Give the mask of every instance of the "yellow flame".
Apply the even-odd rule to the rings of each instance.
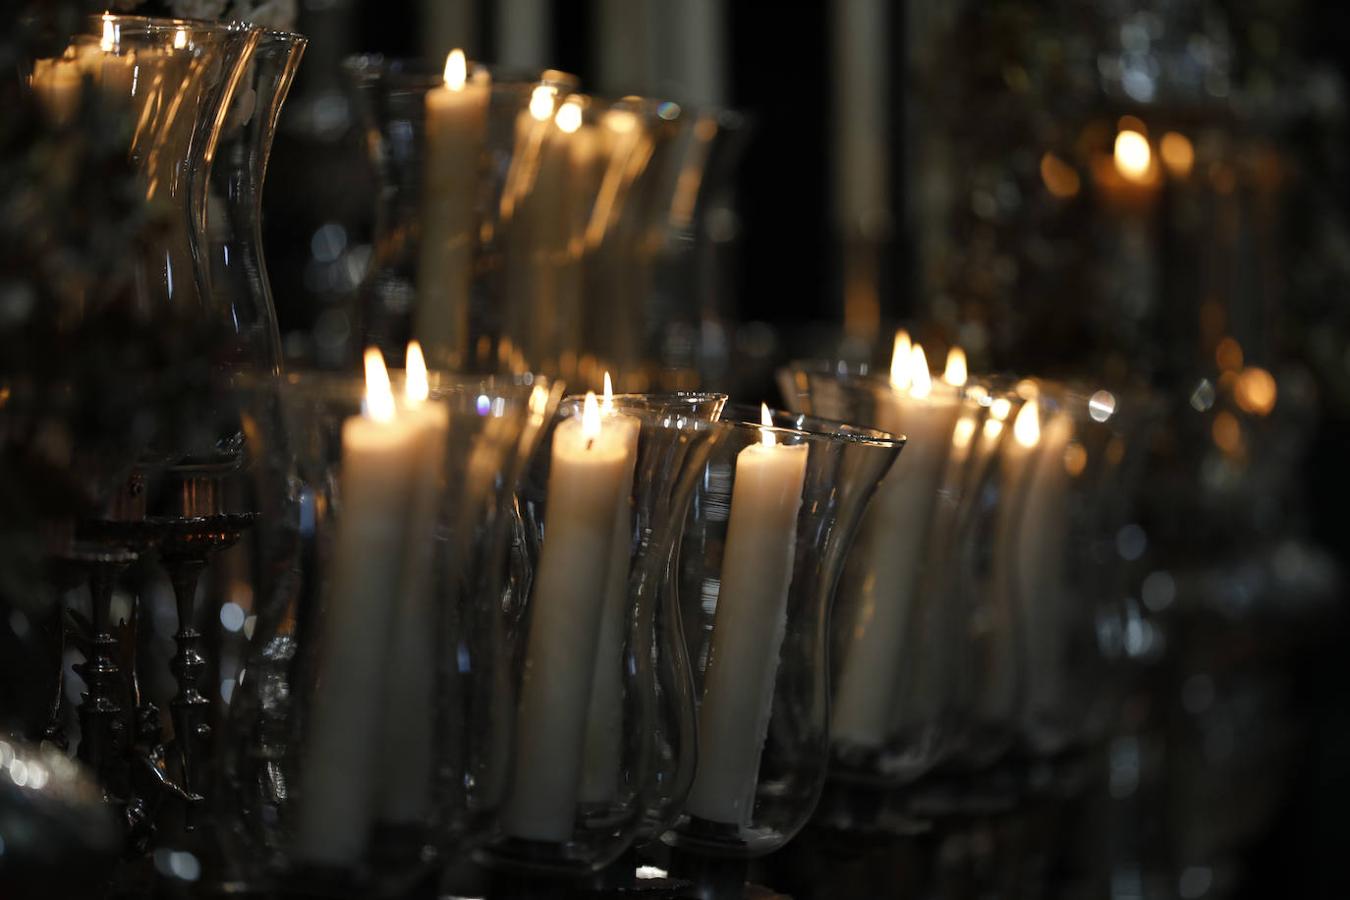
[[[990,405],[990,413],[993,418],[1000,422],[1005,421],[1011,412],[1012,404],[1011,400],[1006,397],[998,397],[993,400]]]
[[[1160,155],[1169,173],[1178,178],[1184,178],[1190,174],[1194,164],[1194,149],[1190,140],[1184,135],[1178,132],[1167,132],[1162,137],[1160,143]]]
[[[1000,420],[991,418],[986,420],[984,424],[984,435],[987,441],[993,441],[997,439],[1002,432],[1004,427],[1004,422]]]
[[[173,49],[186,49],[188,36],[186,29],[182,28],[178,28],[175,32],[173,43]]]
[[[595,392],[587,391],[583,404],[582,423],[582,436],[589,441],[599,437],[601,430],[601,415]]]
[[[458,47],[451,50],[447,56],[443,74],[445,86],[452,91],[462,91],[467,81],[467,61],[464,51]]]
[[[916,342],[911,348],[910,379],[910,396],[917,398],[923,398],[928,396],[932,389],[932,380],[924,351],[921,345]]]
[[[968,379],[968,372],[966,356],[963,350],[958,346],[953,346],[948,353],[943,378],[946,383],[955,387],[962,387]]]
[[[761,441],[763,446],[768,447],[773,447],[776,443],[776,437],[771,430],[773,423],[772,417],[769,409],[766,403],[761,403],[761,423],[763,427],[761,430]]]
[[[364,356],[366,383],[365,408],[365,417],[380,422],[391,422],[395,417],[395,404],[390,381],[383,357],[378,348],[370,347],[365,352]]]
[[[113,16],[105,12],[102,21],[102,33],[100,43],[100,49],[104,52],[115,52],[117,43],[117,32]]]
[[[555,122],[559,130],[569,134],[574,133],[581,127],[583,120],[582,108],[579,102],[569,98],[558,111],[555,117]]]
[[[1117,171],[1128,180],[1139,183],[1148,182],[1151,163],[1151,149],[1147,138],[1136,130],[1122,130],[1117,135],[1114,146],[1114,161]]]
[[[607,113],[603,120],[606,127],[617,134],[626,134],[633,131],[639,122],[637,116],[626,110],[616,109]]]
[[[544,84],[539,84],[532,91],[529,106],[529,113],[536,121],[545,122],[553,115],[555,101],[556,87]]]
[[[953,433],[953,446],[959,450],[964,450],[969,447],[977,429],[977,424],[974,418],[970,416],[964,416],[957,421]]]
[[[603,376],[603,397],[601,407],[602,412],[606,414],[612,414],[614,411],[612,379],[610,372],[606,370]]]
[[[423,352],[418,341],[414,340],[408,343],[406,352],[405,373],[405,397],[410,403],[417,404],[425,401],[429,395],[428,373]]]
[[[909,387],[910,383],[909,369],[910,363],[911,340],[906,330],[902,329],[895,333],[890,371],[890,378],[893,386],[900,389]]]
[[[1018,443],[1027,448],[1033,447],[1039,442],[1040,436],[1039,408],[1036,399],[1031,399],[1022,408],[1017,416],[1013,427],[1014,437]]]

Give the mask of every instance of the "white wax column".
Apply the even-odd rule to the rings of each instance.
[[[587,714],[618,498],[631,465],[628,440],[621,429],[603,428],[595,438],[586,437],[580,416],[559,424],[553,440],[542,550],[531,596],[531,621],[518,710],[514,778],[502,816],[505,832],[518,838],[561,843],[572,836],[580,780]]]
[[[77,61],[62,59],[40,59],[35,61],[30,84],[42,107],[49,117],[58,124],[70,121],[78,108],[82,87],[82,75]]]
[[[614,515],[609,568],[605,585],[605,592],[588,713],[580,800],[586,803],[607,803],[615,797],[618,787],[617,775],[621,760],[622,701],[623,697],[622,663],[629,597],[628,592],[633,521],[631,498],[640,422],[634,417],[619,414],[605,418],[605,427],[623,430],[629,460]]]
[[[865,513],[858,567],[849,584],[860,593],[845,646],[839,684],[834,696],[831,737],[836,742],[874,749],[884,745],[895,716],[919,711],[897,709],[896,695],[907,648],[904,643],[915,601],[936,496],[959,408],[956,393],[940,389],[924,399],[897,394],[881,425],[886,430],[907,436],[906,447],[886,476]]]
[[[469,334],[469,305],[477,231],[475,207],[490,88],[486,78],[476,77],[454,87],[444,84],[429,91],[425,97],[426,135],[422,193],[422,216],[414,336],[421,342],[431,360],[442,365],[461,365],[467,361]]]
[[[401,578],[412,473],[416,467],[422,441],[419,427],[401,419],[383,422],[355,416],[343,423],[338,531],[328,563],[327,604],[320,622],[320,673],[304,755],[295,851],[298,859],[346,866],[363,856],[376,798],[376,728],[380,721],[391,605]]]
[[[432,577],[440,506],[449,412],[443,404],[424,402],[402,413],[408,422],[419,431],[419,444],[411,472],[411,497],[407,512],[407,537],[402,550],[402,572],[397,593],[392,598],[392,629],[379,734],[382,750],[378,757],[379,815],[382,820],[398,823],[424,822],[429,817],[433,768],[433,747],[436,623]]]
[[[685,807],[691,814],[711,821],[739,825],[749,822],[762,751],[766,738],[781,647],[785,632],[787,598],[793,571],[798,517],[808,457],[808,446],[766,446],[756,443],[738,453],[715,619],[699,717],[697,773]]]

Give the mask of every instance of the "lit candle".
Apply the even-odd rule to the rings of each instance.
[[[585,803],[608,803],[617,793],[621,751],[623,682],[622,673],[625,626],[627,622],[629,576],[633,530],[631,492],[640,426],[639,419],[618,413],[614,408],[610,372],[604,372],[604,398],[601,408],[606,427],[622,428],[629,461],[615,509],[611,549],[588,713],[583,772],[579,798]]]
[[[53,122],[60,124],[70,121],[78,108],[82,87],[82,73],[78,62],[73,59],[57,58],[53,59],[39,59],[35,61],[30,84],[42,108]]]
[[[610,562],[614,537],[616,510],[625,483],[632,479],[631,438],[628,428],[604,421],[594,394],[587,393],[582,415],[564,421],[554,430],[542,548],[530,600],[530,626],[517,720],[515,768],[511,793],[502,812],[506,833],[529,840],[563,842],[572,836],[580,781],[588,705],[592,688],[600,623]]]
[[[470,80],[463,50],[455,49],[447,56],[442,85],[430,90],[425,97],[426,127],[422,220],[414,333],[436,363],[453,366],[467,361],[469,334],[469,304],[476,237],[475,204],[490,88],[486,71],[479,69]]]
[[[432,580],[448,427],[448,410],[444,404],[428,402],[429,389],[425,361],[416,340],[408,345],[402,418],[418,431],[419,445],[408,476],[412,479],[411,499],[407,508],[407,537],[402,552],[402,570],[397,592],[392,595],[392,630],[381,712],[384,720],[378,734],[383,749],[378,758],[379,817],[386,821],[400,823],[422,822],[428,818],[433,767],[434,677],[435,670],[436,626]]]
[[[858,566],[850,575],[850,589],[858,594],[854,616],[845,643],[841,673],[832,715],[832,740],[874,750],[885,743],[896,709],[896,694],[906,650],[906,632],[914,609],[925,548],[943,467],[959,412],[959,389],[966,377],[963,353],[951,354],[944,384],[934,386],[923,349],[901,331],[896,336],[891,369],[892,403],[880,406],[878,428],[907,436],[906,448],[881,484],[867,510],[858,543]]]
[[[422,426],[397,415],[388,375],[378,350],[369,349],[365,357],[367,386],[364,411],[343,422],[339,492],[341,513],[332,550],[326,605],[319,619],[319,681],[305,746],[300,809],[296,829],[296,856],[313,862],[349,865],[363,854],[376,802],[377,741],[372,730],[379,724],[387,641],[390,633],[389,600],[398,591],[407,536],[407,509],[412,500],[412,472],[416,470],[423,446]]]
[[[781,647],[785,635],[788,593],[793,571],[798,518],[809,453],[807,445],[778,446],[774,432],[765,427],[760,442],[744,448],[737,456],[729,519],[715,616],[699,719],[697,772],[685,807],[692,814],[708,821],[738,825],[747,824],[751,815],[761,756],[768,728]],[[763,423],[771,426],[768,408],[763,407]]]

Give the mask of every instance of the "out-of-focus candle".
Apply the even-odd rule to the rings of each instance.
[[[436,622],[434,606],[433,573],[437,526],[444,487],[443,479],[449,411],[442,403],[429,402],[427,370],[419,344],[409,343],[405,372],[404,407],[399,414],[417,433],[418,447],[409,474],[412,484],[407,514],[407,536],[402,552],[402,571],[397,591],[392,596],[392,629],[381,713],[379,768],[379,817],[388,822],[407,823],[426,821],[430,808],[430,789],[432,784]]]
[[[905,654],[906,631],[913,608],[933,509],[959,410],[959,387],[965,382],[964,357],[949,359],[945,383],[934,386],[923,349],[902,331],[896,334],[891,371],[892,401],[880,407],[878,427],[907,437],[906,449],[881,484],[866,513],[859,541],[860,567],[850,574],[850,587],[859,594],[851,628],[846,639],[839,684],[834,696],[832,740],[873,750],[884,745],[895,713],[897,687]]]
[[[607,426],[622,430],[627,448],[628,464],[615,509],[609,568],[597,646],[595,668],[588,711],[586,738],[580,798],[583,803],[607,803],[615,797],[619,784],[618,778],[621,759],[623,685],[622,672],[625,626],[628,620],[628,584],[633,534],[632,486],[640,426],[639,419],[616,412],[614,408],[610,372],[604,372],[604,399],[600,410]]]
[[[518,709],[514,781],[501,818],[507,834],[535,841],[563,842],[572,836],[582,769],[582,758],[600,624],[614,536],[616,510],[624,484],[631,483],[631,440],[627,427],[613,427],[601,414],[594,393],[587,393],[583,414],[560,423],[554,434],[547,494],[543,545],[530,601],[530,627]]]
[[[480,69],[470,79],[463,50],[455,49],[447,56],[442,85],[427,92],[425,99],[426,135],[422,201],[422,231],[419,250],[418,293],[414,332],[437,365],[459,365],[467,360],[469,333],[468,314],[476,236],[475,204],[490,88],[487,72]]]
[[[771,427],[763,428],[761,442],[742,449],[737,457],[728,526],[713,630],[699,718],[697,773],[686,804],[689,813],[709,821],[739,825],[749,822],[772,706],[773,691],[786,624],[787,600],[794,564],[797,524],[809,453],[807,445],[780,446]],[[771,419],[765,406],[762,421],[770,427]]]
[[[407,536],[407,509],[412,500],[412,472],[417,471],[423,444],[423,426],[398,415],[387,372],[377,349],[365,353],[367,386],[364,412],[343,422],[340,479],[341,515],[333,548],[327,600],[320,622],[320,667],[318,687],[305,746],[295,850],[298,859],[347,866],[362,857],[376,805],[378,742],[373,732],[379,723],[390,622],[389,605],[399,586]]]

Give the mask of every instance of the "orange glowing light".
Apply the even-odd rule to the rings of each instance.
[[[1237,455],[1241,453],[1243,446],[1241,426],[1236,417],[1224,410],[1217,414],[1212,425],[1212,437],[1216,445],[1228,455]]]
[[[1150,180],[1152,160],[1152,152],[1147,138],[1136,130],[1121,130],[1115,139],[1113,159],[1116,169],[1122,177],[1132,182],[1143,184]]]
[[[395,417],[395,403],[388,373],[383,357],[378,348],[370,347],[365,351],[364,358],[366,386],[364,414],[367,418],[381,422],[391,422]]]
[[[1243,351],[1239,342],[1230,336],[1220,340],[1216,348],[1216,361],[1221,371],[1237,371],[1242,369],[1244,361]]]
[[[890,371],[891,384],[898,389],[908,388],[910,384],[910,371],[911,339],[906,330],[902,329],[895,333]]]
[[[963,350],[958,346],[953,346],[948,353],[943,378],[946,383],[955,387],[962,387],[968,379],[968,370],[966,356]]]
[[[1061,199],[1067,199],[1078,195],[1081,185],[1081,180],[1076,170],[1053,153],[1045,152],[1040,163],[1040,173],[1047,190],[1054,196]]]
[[[450,91],[459,91],[463,90],[467,80],[467,61],[463,49],[455,48],[447,56],[443,74],[444,84]]]
[[[428,371],[423,353],[418,341],[414,340],[408,343],[406,352],[405,371],[405,399],[412,404],[419,404],[425,401],[429,395]]]
[[[1178,178],[1184,178],[1188,176],[1193,168],[1195,156],[1193,145],[1186,136],[1178,132],[1166,132],[1160,140],[1159,152],[1165,166],[1171,175]]]
[[[1065,449],[1063,462],[1066,472],[1072,477],[1076,477],[1082,474],[1086,467],[1088,459],[1087,451],[1082,444],[1075,441],[1068,444]]]
[[[1274,408],[1277,397],[1277,386],[1274,378],[1269,371],[1258,367],[1247,367],[1240,374],[1237,381],[1234,394],[1238,406],[1246,412],[1261,416],[1268,415]]]
[[[1027,401],[1016,417],[1013,428],[1014,439],[1022,446],[1028,448],[1034,447],[1040,440],[1039,406],[1037,400],[1033,398]]]
[[[911,396],[920,399],[929,396],[932,390],[932,377],[929,371],[925,353],[921,345],[916,342],[911,348],[910,379],[910,387],[909,392]]]
[[[583,114],[580,102],[570,97],[559,109],[555,117],[555,123],[560,131],[568,134],[575,133],[581,126],[583,122]]]

